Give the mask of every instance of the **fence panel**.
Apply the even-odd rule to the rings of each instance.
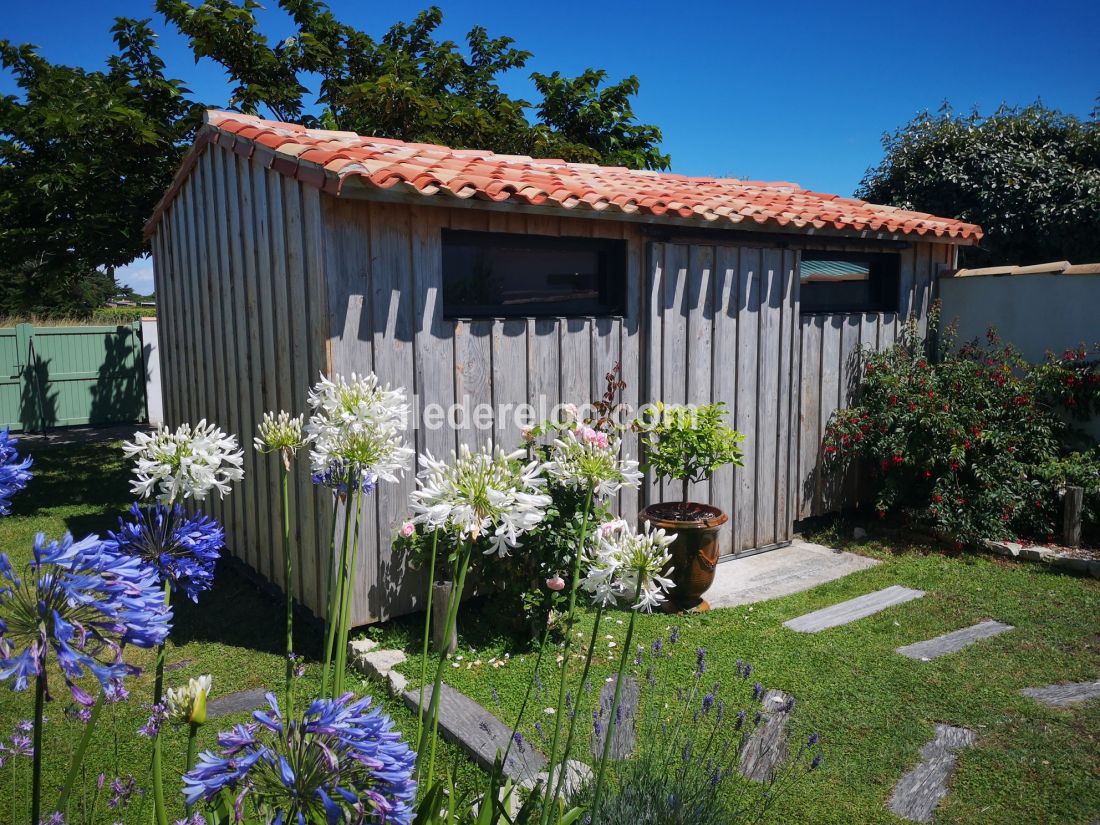
[[[132,423],[146,420],[146,383],[140,321],[128,325],[37,327],[28,323],[0,329],[0,400],[0,424],[14,430],[41,431],[58,427],[86,424]]]

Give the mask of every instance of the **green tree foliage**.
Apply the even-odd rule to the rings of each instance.
[[[575,78],[535,73],[531,76],[543,100],[534,103],[503,93],[497,80],[503,73],[524,68],[532,53],[515,48],[510,37],[490,37],[485,28],[476,25],[466,36],[466,49],[435,36],[444,14],[436,6],[423,11],[410,23],[396,23],[379,40],[339,20],[319,0],[280,0],[279,7],[290,16],[295,32],[273,44],[259,29],[256,0],[208,0],[198,6],[184,0],[157,0],[157,9],[188,38],[196,58],[211,58],[223,66],[234,85],[229,106],[246,113],[264,114],[264,108],[277,119],[383,137],[516,154],[653,169],[668,168],[670,157],[659,152],[660,129],[637,122],[630,101],[640,88],[636,76],[606,87],[606,72],[590,69]]]
[[[12,73],[22,94],[0,98],[0,314],[68,315],[100,305],[116,291],[112,271],[143,253],[142,224],[173,175],[190,132],[199,121],[199,110],[186,99],[182,82],[166,78],[149,22],[118,18],[112,30],[118,51],[108,59],[105,71],[92,71],[49,63],[32,46],[0,41],[0,65]]]
[[[867,172],[856,194],[866,200],[953,217],[980,224],[987,233],[980,249],[963,249],[965,266],[1002,263],[1027,264],[1066,259],[1081,263],[1100,260],[1100,106],[1087,121],[1036,104],[1023,108],[1003,106],[989,116],[956,113],[946,106],[937,115],[925,112],[883,139],[885,155],[880,164]]]

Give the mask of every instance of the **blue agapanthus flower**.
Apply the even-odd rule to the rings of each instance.
[[[110,698],[122,694],[122,679],[140,671],[122,658],[125,644],[149,649],[161,643],[169,633],[171,618],[154,570],[138,558],[118,553],[92,535],[76,543],[68,533],[61,541],[47,542],[43,534],[38,534],[24,577],[19,577],[6,554],[0,554],[0,681],[12,680],[15,691],[25,690],[31,677],[45,676],[51,652],[75,701],[89,706],[96,700],[77,683],[90,672]]]
[[[120,531],[109,533],[105,544],[113,550],[139,558],[152,565],[162,581],[170,582],[173,590],[183,590],[193,602],[197,602],[198,594],[213,587],[215,565],[224,546],[224,530],[212,519],[198,512],[189,517],[181,504],[169,507],[159,503],[143,507],[136,503],[131,507],[129,520],[120,519]]]
[[[213,799],[225,790],[233,795],[236,821],[255,821],[242,810],[246,804],[254,807],[256,818],[281,825],[315,825],[353,822],[410,825],[417,784],[411,779],[416,756],[393,728],[393,721],[366,697],[357,699],[350,693],[335,699],[315,699],[300,718],[285,723],[274,695],[267,694],[270,711],[255,711],[253,724],[237,726],[218,735],[219,752],[206,751],[200,755],[194,768],[183,776],[183,792],[188,805]]]
[[[21,460],[16,448],[16,441],[10,434],[10,428],[5,428],[0,434],[0,515],[8,515],[10,511],[11,497],[23,489],[31,479],[32,475],[29,471],[33,461],[29,456]]]
[[[369,495],[376,488],[378,477],[369,471],[356,468],[362,465],[355,465],[340,459],[333,459],[326,466],[323,472],[316,472],[311,475],[312,482],[316,485],[330,488],[334,495],[346,496],[349,492],[362,488],[363,495]]]

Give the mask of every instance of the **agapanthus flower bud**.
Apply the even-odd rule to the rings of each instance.
[[[166,692],[165,696],[168,720],[178,724],[204,724],[206,720],[207,699],[212,688],[212,678],[209,674],[190,679],[187,685],[176,688],[169,688]]]

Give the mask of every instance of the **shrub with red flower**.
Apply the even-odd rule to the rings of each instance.
[[[840,473],[854,460],[865,464],[874,478],[875,509],[933,527],[950,540],[971,544],[985,538],[1042,537],[1057,532],[1059,488],[1067,474],[1050,471],[1050,463],[1060,461],[1073,432],[1070,416],[1084,416],[1100,408],[1100,364],[1083,348],[1032,366],[990,329],[986,343],[972,342],[954,350],[949,329],[941,342],[942,358],[928,362],[928,344],[911,323],[894,346],[881,352],[867,351],[855,408],[837,410],[826,429],[823,448],[827,463]],[[930,316],[930,332],[935,333],[939,313]]]

